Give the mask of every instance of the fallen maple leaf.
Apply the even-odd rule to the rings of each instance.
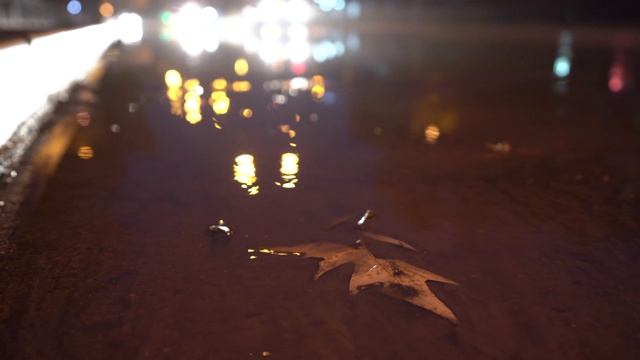
[[[450,309],[433,294],[425,281],[436,281],[457,285],[457,283],[441,276],[412,265],[401,260],[385,259],[376,258],[365,246],[352,247],[330,242],[316,242],[294,246],[273,248],[270,252],[276,254],[289,253],[303,256],[307,258],[319,258],[323,259],[319,264],[319,268],[315,275],[316,280],[326,272],[345,264],[352,262],[355,266],[355,270],[351,277],[349,287],[350,293],[354,295],[366,288],[375,288],[390,296],[404,300],[433,312],[457,324],[457,319]]]
[[[407,243],[403,241],[384,235],[374,233],[366,231],[364,231],[360,234],[373,240],[374,240],[391,244],[414,251],[419,252],[419,250]]]

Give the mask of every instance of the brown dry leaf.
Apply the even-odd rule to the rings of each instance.
[[[326,272],[345,264],[352,263],[356,266],[349,285],[350,294],[354,295],[366,288],[373,287],[390,296],[404,300],[433,312],[457,324],[457,319],[450,309],[433,294],[425,281],[436,281],[457,285],[457,283],[443,277],[407,263],[401,260],[384,259],[376,258],[366,247],[362,246],[355,248],[329,242],[317,242],[288,247],[281,247],[273,248],[273,252],[288,253],[302,253],[305,258],[319,258],[323,259],[319,264],[319,268],[315,275],[316,280]]]
[[[419,250],[407,243],[403,241],[384,235],[374,233],[365,231],[361,234],[373,240],[375,240],[399,246],[400,247],[409,249],[417,252],[421,252]]]

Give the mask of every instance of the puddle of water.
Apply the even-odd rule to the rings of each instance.
[[[628,275],[640,270],[633,260],[638,251],[638,221],[632,217],[640,182],[638,149],[637,49],[576,47],[567,33],[556,33],[549,42],[437,41],[429,37],[338,30],[323,38],[308,30],[310,40],[289,46],[267,41],[236,47],[222,41],[196,56],[186,55],[176,43],[147,40],[137,47],[127,47],[105,76],[102,113],[79,131],[72,157],[66,157],[50,191],[68,191],[75,205],[95,212],[72,224],[81,232],[105,231],[93,241],[108,254],[96,264],[87,265],[92,286],[75,281],[77,294],[90,294],[101,286],[100,276],[119,270],[125,272],[101,298],[69,302],[82,305],[70,323],[60,326],[69,347],[58,351],[81,355],[116,341],[119,355],[202,358],[268,356],[287,358],[540,358],[579,358],[604,356],[608,348],[631,347],[639,319],[632,314],[640,288]],[[366,291],[352,298],[347,292],[351,268],[337,268],[313,283],[318,260],[271,256],[253,250],[325,240],[345,244],[355,242],[352,226],[324,230],[336,217],[375,208],[373,231],[413,244],[427,253],[415,253],[381,243],[369,245],[376,257],[401,259],[454,280],[460,287],[433,283],[432,290],[460,319],[457,326],[416,306]],[[233,235],[213,234],[207,228],[221,219],[233,229]],[[25,227],[19,235],[26,240],[39,232]],[[77,182],[77,188],[64,187],[64,180]],[[55,207],[45,199],[41,208]]]

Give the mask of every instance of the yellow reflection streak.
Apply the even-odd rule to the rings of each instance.
[[[251,83],[248,81],[236,81],[232,83],[232,87],[233,91],[238,92],[247,92],[251,90]]]
[[[241,184],[243,188],[247,189],[249,195],[254,195],[258,194],[259,190],[259,186],[252,186],[257,180],[255,164],[254,163],[254,156],[247,154],[243,154],[236,157],[235,160],[236,164],[234,166],[234,180]]]
[[[200,96],[200,92],[202,91],[199,80],[197,79],[190,79],[184,82],[184,86],[187,91],[184,96],[184,104],[185,118],[189,123],[194,124],[199,123],[202,119],[201,110],[202,100]]]
[[[257,251],[264,254],[276,255],[285,256],[302,256],[302,253],[298,252],[282,252],[269,249],[261,249]],[[248,249],[248,252],[252,253],[256,251],[253,249]],[[257,258],[255,257],[257,256],[253,255],[249,258]]]
[[[182,93],[183,95],[181,88],[177,87],[171,87],[167,90],[166,94],[169,100],[174,101],[179,101],[182,97]]]
[[[166,95],[169,101],[171,108],[171,113],[174,115],[183,115],[182,106],[183,93],[182,86],[183,82],[180,73],[176,70],[170,69],[165,74],[165,81],[167,88]]]
[[[78,149],[77,153],[78,157],[85,160],[90,159],[94,156],[94,154],[93,149],[89,146],[82,146]]]
[[[440,135],[440,131],[438,127],[434,125],[431,125],[427,126],[424,132],[426,142],[430,144],[436,144]]]
[[[238,58],[240,59],[237,59],[234,65],[234,67],[235,71],[238,76],[244,76],[248,73],[249,69],[249,66],[247,60],[243,58]]]
[[[281,185],[284,188],[294,188],[298,180],[297,175],[299,168],[298,164],[299,158],[297,154],[293,153],[284,153],[281,158],[281,167],[280,171],[283,182]]]

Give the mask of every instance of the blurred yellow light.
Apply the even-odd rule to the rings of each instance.
[[[224,91],[214,91],[211,95],[211,99],[216,100],[222,99],[227,97],[226,92]]]
[[[93,149],[89,146],[81,146],[78,150],[77,155],[82,159],[91,159],[94,155]]]
[[[99,10],[100,14],[104,17],[111,17],[114,13],[114,9],[113,5],[108,2],[105,2],[100,5]]]
[[[171,109],[171,114],[176,115],[182,115],[182,109],[179,104],[175,105],[174,107],[173,103]]]
[[[250,90],[251,90],[251,83],[248,81],[236,81],[232,83],[232,87],[233,91],[238,92],[246,92]]]
[[[295,114],[295,121],[298,122],[300,121],[300,116],[299,114]]]
[[[200,113],[198,112],[188,112],[185,117],[185,118],[189,123],[194,124],[195,124],[201,121],[202,119],[202,117]]]
[[[196,89],[200,84],[200,82],[198,79],[192,78],[193,79],[189,79],[184,82],[184,86],[188,91],[192,91]]]
[[[223,78],[217,78],[219,79],[215,79],[212,83],[212,88],[216,90],[223,90],[226,88],[227,84],[227,80]]]
[[[288,133],[290,129],[290,126],[285,124],[283,124],[279,126],[280,130],[284,133]]]
[[[166,94],[169,99],[173,101],[175,101],[180,100],[182,96],[182,92],[181,88],[177,87],[171,87],[167,89],[167,93]]]
[[[254,157],[251,155],[247,154],[244,154],[237,156],[235,160],[238,165],[247,164],[252,164],[254,161]]]
[[[186,93],[184,97],[185,99],[185,101],[196,101],[199,103],[201,102],[201,98],[200,97],[197,93],[193,91],[190,91]]]
[[[241,116],[245,117],[246,118],[251,118],[253,114],[252,110],[248,108],[246,108],[241,110]]]
[[[296,132],[294,130],[290,130],[289,129],[288,134],[290,138],[294,138],[296,136]]]
[[[182,84],[182,78],[179,72],[175,70],[168,70],[165,74],[165,82],[167,86],[171,88],[180,87]]]
[[[188,112],[192,112],[197,111],[199,110],[201,105],[200,102],[194,99],[189,100],[185,101],[184,108],[185,111]]]
[[[227,113],[230,106],[230,100],[229,98],[225,96],[215,100],[214,101],[212,105],[212,108],[215,113],[219,115],[222,115]]]
[[[284,153],[281,158],[283,163],[292,164],[297,164],[299,161],[299,157],[297,154],[293,153]]]
[[[430,125],[428,126],[427,126],[424,133],[425,133],[425,138],[426,142],[430,144],[436,144],[440,135],[440,131],[438,127],[434,125]]]
[[[311,94],[314,100],[321,100],[325,93],[325,89],[323,85],[314,85],[311,90]]]
[[[237,59],[234,65],[234,67],[235,71],[238,76],[244,76],[248,73],[249,69],[248,63],[246,59],[242,58],[238,58],[240,59]]]
[[[324,87],[325,81],[324,77],[320,75],[317,75],[313,76],[311,80],[312,80],[312,83],[315,87],[315,85],[319,85]]]

